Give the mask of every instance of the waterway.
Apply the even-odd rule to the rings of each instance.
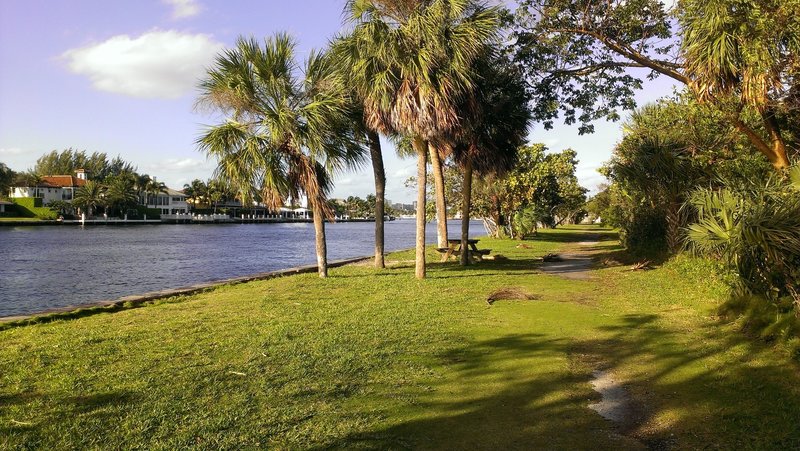
[[[54,226],[0,227],[0,317],[29,314],[57,308],[119,298],[130,295],[312,264],[316,263],[313,224],[305,223],[278,224],[158,225],[112,226]],[[371,255],[374,251],[374,223],[333,223],[326,228],[329,261]],[[415,220],[397,220],[385,223],[385,246],[387,251],[412,248],[415,241]],[[486,234],[480,221],[472,221],[471,236]],[[428,242],[436,242],[435,222],[427,227]],[[451,220],[449,227],[452,238],[460,233],[460,223]]]

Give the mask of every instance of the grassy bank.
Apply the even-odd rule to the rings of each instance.
[[[390,255],[391,268],[380,272],[359,264],[332,270],[329,280],[303,275],[220,288],[210,292],[140,308],[0,331],[0,448],[286,448],[635,449],[649,446],[687,448],[797,448],[800,444],[800,374],[780,349],[747,339],[732,326],[718,323],[713,313],[723,297],[722,286],[691,260],[678,260],[651,271],[628,271],[626,266],[600,266],[589,281],[569,280],[537,272],[543,253],[570,248],[597,235],[598,228],[548,231],[522,249],[518,242],[482,240],[480,245],[506,257],[464,269],[452,263],[431,265],[427,281],[414,280],[412,252]],[[610,370],[635,399],[631,425],[617,427],[586,407],[600,398],[590,387],[593,370]],[[539,296],[538,300],[485,302],[488,293],[503,287],[517,287]],[[608,231],[594,248],[600,259],[619,248]]]

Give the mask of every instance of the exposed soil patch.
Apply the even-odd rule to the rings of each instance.
[[[506,287],[493,291],[487,298],[487,303],[491,305],[494,302],[500,300],[534,300],[539,299],[539,296],[532,294],[521,288],[513,287]]]

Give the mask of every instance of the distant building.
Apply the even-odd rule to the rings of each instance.
[[[398,211],[403,212],[415,212],[415,207],[416,201],[412,204],[397,203],[391,204],[392,208]]]
[[[139,201],[144,205],[146,201],[147,208],[159,209],[162,214],[181,214],[189,212],[187,200],[188,196],[182,192],[167,187],[167,192],[156,195],[146,195]]]
[[[40,198],[45,206],[54,201],[62,201],[71,202],[77,190],[87,184],[87,173],[82,169],[78,169],[75,176],[69,175],[56,175],[44,176],[31,186],[20,186],[10,187],[10,198]],[[138,202],[142,205],[160,210],[161,214],[176,214],[188,212],[187,196],[183,192],[167,188],[167,192],[155,196],[151,195],[141,196]]]
[[[41,198],[44,206],[53,201],[64,201],[71,202],[74,196],[76,190],[86,184],[86,174],[84,170],[79,169],[75,176],[67,175],[59,175],[43,176],[32,186],[21,186],[11,187],[10,198]]]

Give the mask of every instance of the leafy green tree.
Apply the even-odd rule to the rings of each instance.
[[[575,152],[570,149],[557,153],[548,154],[546,146],[542,144],[533,144],[519,148],[515,165],[510,171],[501,175],[491,175],[478,183],[473,195],[477,198],[476,211],[486,218],[487,228],[493,236],[500,236],[503,232],[513,237],[519,237],[535,232],[539,224],[551,227],[556,225],[556,214],[559,208],[571,201],[562,197],[562,193],[574,190],[573,184],[578,184],[574,174],[576,165]]]
[[[622,232],[623,242],[633,251],[644,253],[668,250],[675,251],[680,247],[683,234],[682,229],[691,219],[681,207],[691,191],[700,186],[719,186],[719,179],[764,178],[769,170],[767,162],[745,151],[749,145],[724,118],[719,111],[684,97],[671,101],[664,101],[646,106],[634,112],[624,126],[624,137],[615,148],[611,159],[603,169],[604,174],[611,180],[616,188],[613,200],[619,204],[612,214]]]
[[[553,209],[560,201],[558,179],[551,163],[554,157],[546,154],[547,147],[542,144],[536,144],[520,148],[517,166],[506,176],[505,183],[504,208],[509,216],[508,221],[511,237],[521,237],[529,233],[535,232],[538,222],[550,227],[554,225]],[[515,214],[520,219],[526,215],[533,218],[533,230],[520,230],[519,221],[514,221]]]
[[[0,198],[4,199],[8,197],[10,189],[13,185],[13,183],[16,178],[16,173],[11,169],[4,163],[0,162]]]
[[[682,28],[681,34],[685,73],[690,88],[701,100],[719,104],[732,96],[736,101],[736,109],[751,108],[761,117],[766,139],[747,124],[736,114],[731,115],[734,125],[745,134],[756,149],[767,157],[776,168],[786,168],[790,165],[785,137],[781,131],[785,128],[777,115],[786,113],[786,109],[800,107],[800,102],[790,95],[800,79],[800,0],[683,0],[677,14]]]
[[[37,159],[33,171],[40,175],[73,175],[77,169],[84,169],[88,174],[89,178],[96,180],[103,180],[107,177],[119,175],[126,172],[133,173],[136,169],[132,164],[122,160],[119,156],[109,161],[106,153],[94,152],[88,155],[85,151],[70,148],[62,151],[54,150]]]
[[[788,166],[785,126],[780,119],[797,107],[796,97],[789,95],[795,89],[798,72],[797,60],[800,50],[800,0],[684,0],[668,11],[660,0],[521,0],[517,11],[514,48],[518,63],[527,71],[534,99],[536,117],[550,127],[554,119],[563,113],[566,124],[580,122],[580,133],[593,131],[591,121],[601,118],[619,120],[619,109],[632,109],[635,105],[633,95],[642,85],[641,77],[634,76],[632,70],[644,69],[650,79],[663,74],[689,87],[694,95],[724,112],[726,120],[733,124],[777,169]],[[757,128],[741,118],[752,112],[763,120]]]
[[[399,134],[409,137],[417,157],[417,180],[427,181],[427,165],[428,141],[457,126],[459,113],[456,107],[459,99],[473,84],[471,66],[473,61],[496,35],[499,23],[497,10],[471,0],[441,0],[419,1],[395,0],[352,0],[347,3],[346,13],[352,25],[353,61],[362,62],[353,68],[355,84],[361,89],[367,127],[387,135]],[[424,183],[419,183],[417,193],[416,277],[425,278],[425,220],[426,192]]]
[[[304,194],[313,212],[319,277],[327,277],[327,257],[324,220],[332,216],[326,200],[332,186],[331,173],[362,161],[364,151],[356,142],[348,124],[347,93],[336,74],[331,60],[323,53],[312,51],[301,70],[295,60],[295,43],[287,34],[279,34],[265,39],[263,48],[255,39],[238,39],[236,47],[218,55],[201,84],[200,104],[209,106],[228,116],[225,122],[207,130],[197,141],[202,150],[219,161],[216,176],[241,192],[259,193],[264,202],[276,210],[288,199],[295,200]]]

